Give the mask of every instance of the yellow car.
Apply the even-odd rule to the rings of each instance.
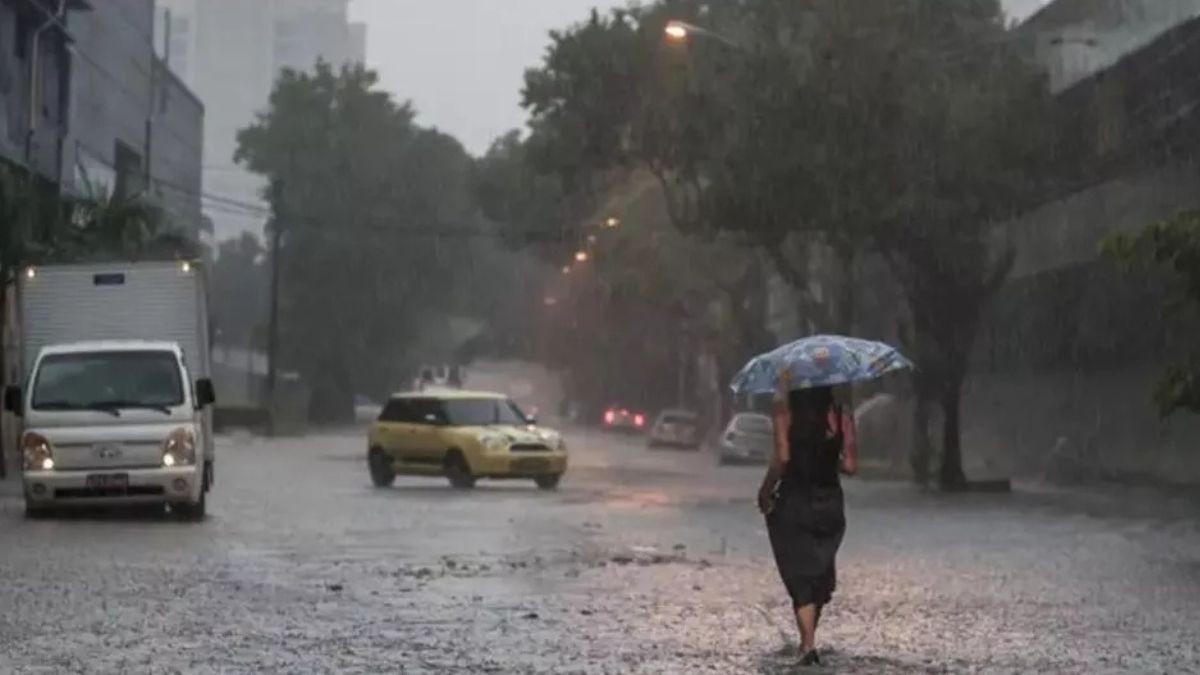
[[[446,476],[453,487],[465,489],[473,487],[478,479],[533,479],[541,490],[554,490],[567,468],[566,443],[558,432],[540,427],[507,397],[499,394],[448,391],[396,394],[389,400],[369,434],[368,466],[373,483],[379,487],[391,486],[397,476]]]

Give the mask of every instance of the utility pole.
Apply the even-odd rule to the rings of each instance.
[[[271,192],[273,211],[273,217],[270,227],[270,273],[269,308],[267,346],[268,363],[266,400],[269,417],[270,434],[274,435],[276,430],[275,419],[277,411],[276,387],[277,379],[279,319],[280,257],[282,232],[284,217],[284,192],[282,179],[275,179],[271,185]]]

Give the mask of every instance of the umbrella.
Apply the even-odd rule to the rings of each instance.
[[[885,343],[833,335],[818,335],[803,338],[751,359],[732,380],[731,387],[737,393],[763,394],[775,392],[781,374],[785,369],[791,371],[793,388],[802,389],[872,380],[894,371],[913,367],[912,363],[897,350]]]

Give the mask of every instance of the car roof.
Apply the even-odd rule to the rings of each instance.
[[[393,394],[391,398],[404,400],[415,399],[469,400],[485,399],[490,400],[505,400],[509,398],[507,395],[495,392],[468,391],[453,389],[432,389],[424,391],[416,391],[400,392]]]
[[[125,340],[108,340],[106,341],[84,341],[65,344],[51,345],[42,349],[41,354],[47,355],[78,354],[82,353],[105,352],[165,351],[180,355],[182,350],[176,342],[162,341]]]

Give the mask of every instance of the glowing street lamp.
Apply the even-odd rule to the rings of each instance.
[[[590,258],[589,252],[580,250],[575,255],[575,260],[580,263],[586,263]]]
[[[664,30],[667,38],[673,41],[680,42],[687,40],[691,32],[687,23],[675,20],[668,22]]]
[[[619,227],[620,223],[619,219],[615,217],[609,217],[605,222],[605,226],[610,229]]]
[[[569,275],[571,272],[571,267],[568,265],[564,265],[561,270],[563,275]]]
[[[664,28],[665,37],[669,42],[678,43],[686,42],[694,36],[710,37],[732,48],[741,49],[742,45],[735,40],[706,28],[680,20],[670,20]]]

